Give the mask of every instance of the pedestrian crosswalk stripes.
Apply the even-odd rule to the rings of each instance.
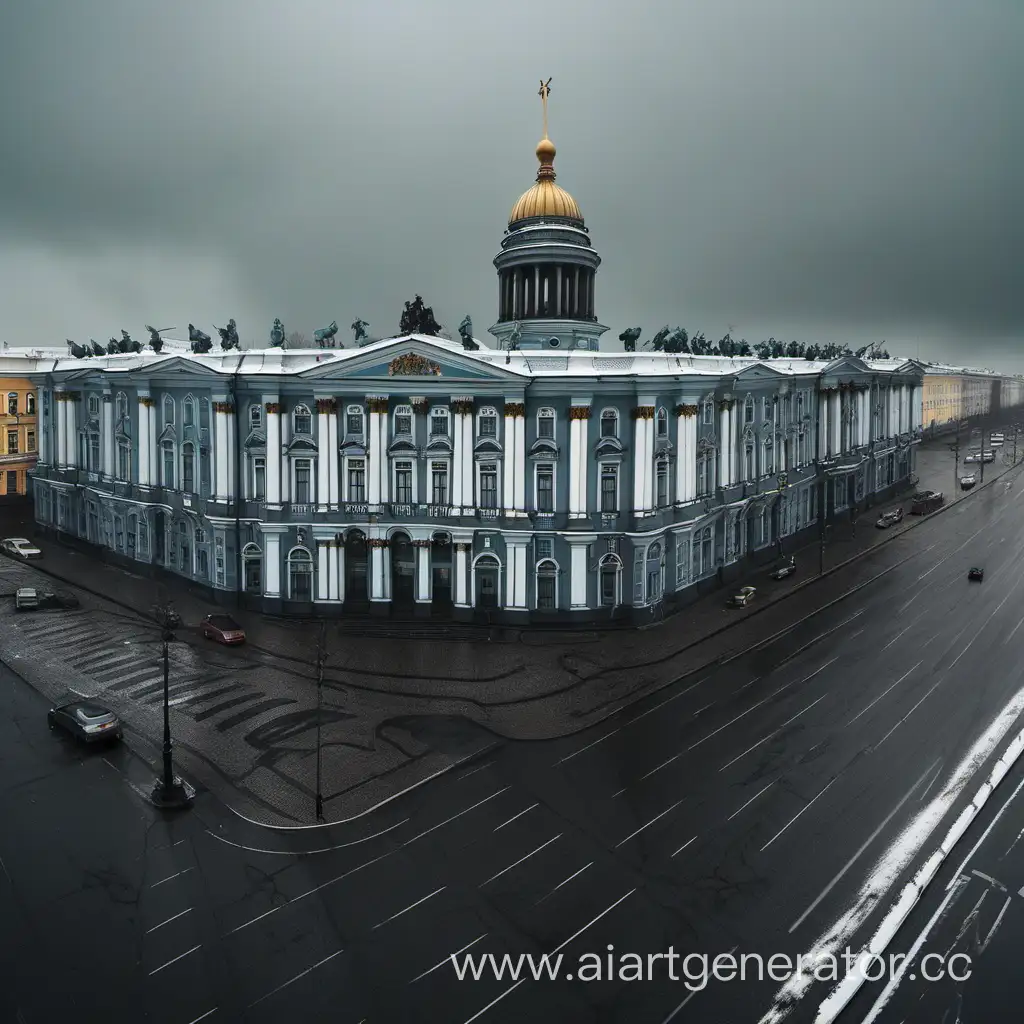
[[[106,649],[101,652],[96,652],[89,656],[75,659],[78,666],[83,669],[90,670],[94,667],[101,667],[110,668],[137,660],[137,652],[131,651],[115,654]]]

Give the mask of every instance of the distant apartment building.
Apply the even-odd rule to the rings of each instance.
[[[997,373],[989,370],[956,367],[933,363],[924,365],[921,418],[922,428],[929,431],[955,430],[960,422],[993,415],[1021,406],[1024,401],[1024,377]]]
[[[0,409],[0,501],[13,501],[28,494],[30,475],[37,462],[37,424],[35,388],[29,380],[22,378],[0,377],[0,393],[3,397]]]

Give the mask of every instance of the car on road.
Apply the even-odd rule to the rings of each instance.
[[[969,490],[975,486],[976,482],[976,476],[973,474],[969,474],[961,477],[959,482],[962,490]]]
[[[730,607],[744,607],[750,603],[754,598],[757,590],[751,586],[743,586],[739,591],[729,598],[727,605]]]
[[[47,592],[39,596],[39,607],[43,609],[74,610],[80,607],[80,600],[73,594],[66,591],[59,591],[51,593]]]
[[[227,645],[234,645],[244,643],[246,639],[245,631],[236,621],[226,614],[212,613],[203,619],[200,627],[203,637]]]
[[[983,580],[984,570],[978,567],[974,567],[969,570],[968,577],[969,580],[979,582]]]
[[[772,571],[770,575],[773,580],[782,580],[796,573],[796,567],[795,556],[791,556],[790,561]]]
[[[0,542],[0,550],[12,557],[28,560],[34,560],[42,558],[42,552],[26,538],[8,538]]]
[[[896,509],[882,514],[876,522],[876,527],[880,529],[886,529],[898,523],[902,522],[904,514],[902,506]]]
[[[963,460],[965,464],[981,463],[981,458],[980,454],[976,453],[971,453],[966,456]]]
[[[935,511],[943,505],[944,501],[944,496],[942,492],[932,491],[924,491],[914,495],[913,502],[911,508],[911,514],[916,515],[921,515],[928,514]]]
[[[89,701],[78,701],[55,706],[48,711],[47,719],[50,730],[62,729],[85,743],[114,742],[122,739],[122,725],[117,715],[109,709]]]

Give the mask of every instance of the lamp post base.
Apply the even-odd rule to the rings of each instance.
[[[193,803],[195,796],[195,789],[179,777],[175,777],[171,786],[167,788],[162,778],[156,780],[152,789],[150,799],[155,806],[168,809],[186,808]]]

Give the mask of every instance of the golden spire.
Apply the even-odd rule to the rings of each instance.
[[[553,161],[556,154],[555,146],[548,137],[548,107],[547,103],[550,92],[551,77],[546,82],[541,78],[539,94],[542,100],[543,122],[543,137],[536,149],[536,156],[541,166],[538,171],[537,181],[546,180],[554,180],[555,174],[553,167]]]
[[[548,139],[548,122],[547,99],[550,94],[550,84],[551,80],[550,76],[546,83],[540,79],[540,87],[539,94],[542,99],[544,139]]]

